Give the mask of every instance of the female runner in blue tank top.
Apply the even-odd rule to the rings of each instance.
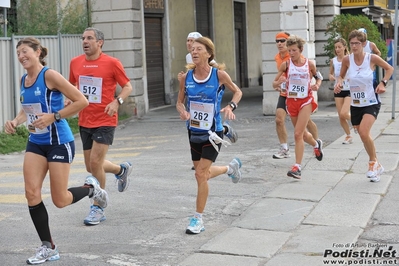
[[[242,177],[240,172],[241,162],[238,158],[234,158],[228,166],[216,166],[212,165],[215,161],[223,141],[223,127],[221,113],[224,113],[225,119],[231,120],[236,118],[233,112],[242,96],[242,92],[232,81],[229,75],[224,70],[224,64],[218,64],[217,68],[212,66],[210,62],[214,59],[215,49],[213,42],[208,37],[200,37],[193,42],[191,54],[194,63],[188,66],[188,72],[183,75],[180,81],[180,86],[176,108],[179,113],[182,120],[187,121],[187,126],[191,152],[191,156],[195,169],[195,174],[198,188],[196,204],[196,211],[191,219],[186,231],[187,234],[198,234],[204,230],[202,215],[205,208],[209,190],[208,185],[208,180],[225,173],[231,178],[234,183],[238,183]],[[222,108],[221,103],[225,86],[233,92],[233,97],[226,107]]]
[[[363,46],[367,40],[365,33],[358,30],[353,30],[348,37],[351,50],[351,54],[344,57],[342,61],[341,69],[334,91],[336,93],[340,93],[343,88],[343,77],[349,80],[351,99],[351,105],[350,109],[351,115],[351,122],[353,126],[358,132],[369,158],[369,167],[366,175],[372,183],[380,181],[380,175],[383,173],[384,169],[377,159],[376,151],[373,139],[370,133],[372,126],[377,118],[381,105],[379,94],[384,93],[386,89],[387,82],[393,73],[393,67],[391,66],[379,56],[365,52]],[[375,89],[373,86],[373,72],[378,65],[385,70],[384,76]]]
[[[100,188],[94,177],[88,177],[83,187],[67,188],[71,162],[75,154],[74,138],[71,130],[65,118],[72,116],[88,105],[86,98],[59,73],[45,66],[44,58],[47,54],[47,49],[41,46],[40,42],[32,36],[19,41],[16,47],[18,59],[26,72],[21,79],[20,101],[22,105],[22,109],[14,119],[5,122],[5,133],[14,134],[18,126],[25,122],[29,132],[29,138],[24,156],[23,171],[25,187],[25,193],[31,218],[42,243],[35,255],[27,260],[27,264],[39,264],[48,261],[56,260],[60,258],[58,250],[50,234],[48,214],[41,195],[42,187],[45,176],[49,171],[51,196],[53,202],[59,209],[74,203],[87,196],[100,201],[105,208],[107,204],[107,193]],[[63,94],[74,103],[64,108],[64,102]]]

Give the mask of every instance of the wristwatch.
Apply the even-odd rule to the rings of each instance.
[[[118,100],[119,105],[122,105],[124,102],[122,98],[121,97],[117,97],[117,102]]]
[[[232,109],[233,112],[237,107],[237,104],[235,102],[231,101],[229,102],[228,103],[228,104]]]
[[[56,122],[60,122],[61,118],[61,116],[57,111],[56,113],[55,111],[54,116]]]
[[[381,80],[381,81],[384,85],[386,88],[388,81],[386,80]]]

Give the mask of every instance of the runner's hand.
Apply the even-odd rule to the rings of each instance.
[[[114,100],[106,106],[106,109],[105,107],[104,113],[105,113],[112,117],[113,116],[118,113],[119,104],[116,98],[115,100]]]

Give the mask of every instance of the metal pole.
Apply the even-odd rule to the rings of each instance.
[[[394,33],[394,40],[393,59],[393,66],[394,70],[393,73],[393,79],[392,77],[393,82],[393,86],[392,103],[392,111],[391,118],[394,119],[395,119],[395,112],[396,92],[396,79],[397,59],[397,47],[398,41],[397,43],[398,37],[398,0],[395,0],[395,4]]]
[[[7,8],[5,7],[3,7],[3,11],[4,23],[3,27],[4,37],[7,37],[7,21],[8,23],[7,18]]]
[[[59,64],[60,73],[63,74],[64,74],[63,71],[63,54],[62,50],[63,52],[62,41],[62,36],[60,32],[58,32],[58,40],[59,52],[60,50],[59,55],[59,62],[60,66]],[[66,78],[68,78],[67,76]]]
[[[14,114],[13,112],[12,117],[16,116],[20,110],[20,105],[21,107],[19,94],[20,84],[20,77],[16,74],[20,73],[19,68],[19,63],[15,53],[12,49],[12,48],[16,47],[17,40],[15,39],[15,35],[11,33],[11,44],[12,42],[11,50],[11,57],[13,69],[12,71],[13,81],[13,86],[14,84],[12,91],[13,100],[12,105],[13,103],[13,108]]]

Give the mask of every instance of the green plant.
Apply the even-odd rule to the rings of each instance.
[[[11,25],[9,23],[7,26],[7,33],[8,34],[4,35],[3,26],[1,26],[0,31],[0,37],[8,37],[12,36],[13,32],[13,29]]]
[[[64,34],[73,34],[82,33],[89,23],[89,17],[87,8],[81,0],[69,0],[68,4],[60,11],[59,15],[61,19],[61,27],[60,32]]]
[[[79,131],[78,121],[78,117],[76,115],[75,117],[71,117],[66,119],[71,129],[73,134],[77,134]]]
[[[18,34],[25,35],[54,35],[58,33],[58,26],[59,28],[57,12],[58,6],[57,1],[51,0],[32,1],[28,0],[22,0],[17,2],[17,16]]]
[[[122,121],[131,117],[130,115],[124,113],[124,114],[119,115],[118,118],[119,121]]]
[[[3,154],[9,154],[13,152],[19,152],[25,149],[29,133],[25,126],[20,126],[16,128],[16,133],[14,134],[6,134],[4,131],[0,133],[0,153]]]
[[[376,25],[366,16],[362,15],[341,14],[334,17],[333,20],[327,23],[327,29],[325,33],[328,37],[327,43],[324,47],[325,53],[329,58],[332,58],[335,56],[334,51],[334,41],[337,37],[341,37],[348,41],[348,36],[350,32],[356,29],[363,28],[367,29],[367,39],[375,43],[378,48],[381,52],[381,57],[386,59],[388,49],[387,48],[384,40],[381,39],[380,33]],[[325,62],[329,65],[329,59]]]
[[[23,35],[55,35],[59,32],[66,34],[80,34],[88,25],[90,20],[86,5],[80,0],[69,0],[64,7],[60,3],[66,1],[42,0],[38,1],[26,0],[20,0],[17,4],[17,16],[16,21],[18,34]]]

